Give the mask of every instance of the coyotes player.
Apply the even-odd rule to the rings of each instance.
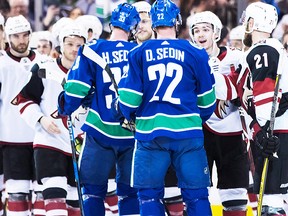
[[[213,13],[209,11],[206,11],[195,14],[192,18],[191,23],[190,35],[193,41],[206,50],[210,58],[209,63],[215,77],[215,86],[217,102],[216,109],[210,118],[204,125],[204,143],[207,154],[210,171],[211,174],[214,161],[217,167],[218,181],[217,186],[219,189],[219,193],[223,207],[223,216],[242,216],[246,215],[247,201],[247,190],[249,183],[249,170],[246,149],[242,141],[242,128],[238,108],[233,104],[232,100],[237,98],[236,88],[230,80],[222,75],[227,75],[239,65],[243,54],[241,51],[234,48],[224,47],[218,47],[216,42],[220,39],[220,35],[222,24],[219,18]]]
[[[4,175],[6,183],[6,191],[8,194],[8,202],[7,215],[27,216],[29,213],[29,201],[28,197],[30,188],[31,181],[33,178],[34,168],[32,143],[34,137],[34,133],[33,129],[29,127],[21,117],[16,107],[11,104],[12,99],[17,95],[24,85],[28,82],[31,68],[35,63],[40,60],[40,55],[28,49],[31,32],[31,26],[27,19],[21,15],[8,18],[5,25],[5,32],[10,48],[6,51],[1,53],[0,58],[0,105],[0,125],[1,129],[0,136],[0,143],[3,147]]]
[[[74,174],[71,152],[71,146],[68,132],[66,122],[61,119],[54,119],[50,116],[57,108],[57,98],[59,94],[63,89],[62,85],[54,80],[41,78],[37,75],[39,71],[45,71],[53,76],[64,79],[68,71],[76,58],[79,47],[83,45],[87,38],[87,31],[76,23],[71,21],[68,25],[61,30],[59,36],[60,46],[62,54],[60,58],[47,60],[41,63],[35,64],[32,69],[32,77],[17,97],[15,101],[18,105],[21,115],[30,127],[36,131],[35,137],[33,142],[37,181],[43,184],[43,199],[44,197],[46,215],[69,215],[73,216],[80,215],[80,211],[78,203],[78,198]]]

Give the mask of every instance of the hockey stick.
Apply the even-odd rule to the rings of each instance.
[[[261,216],[262,210],[263,198],[265,190],[266,182],[267,178],[267,174],[269,165],[269,160],[267,156],[264,160],[264,163],[261,178],[259,193],[257,209],[257,215],[260,216]],[[279,72],[276,77],[274,93],[273,98],[272,107],[271,112],[269,129],[270,135],[273,135],[274,126],[276,115],[276,108],[279,90],[281,74]],[[277,157],[277,155],[275,152],[274,157]]]
[[[72,152],[72,157],[74,172],[76,185],[78,194],[80,211],[82,216],[86,216],[85,215],[83,207],[83,202],[81,189],[79,173],[79,169],[77,161],[76,150],[74,132],[71,117],[69,114],[67,121],[67,123],[69,131],[70,140]]]
[[[253,158],[252,151],[250,147],[250,137],[249,137],[247,128],[245,118],[245,112],[243,108],[241,107],[239,107],[239,111],[240,117],[242,128],[242,134],[243,140],[246,144],[247,146],[247,150],[249,162],[250,170],[252,174],[252,176],[254,176],[255,170],[254,160]]]
[[[69,132],[70,143],[71,145],[72,159],[74,171],[76,186],[78,194],[80,211],[82,216],[85,216],[83,206],[83,202],[81,188],[80,183],[79,170],[77,161],[76,150],[74,133],[72,121],[70,115],[68,115],[67,123]],[[44,69],[40,69],[38,72],[38,76],[41,78],[53,80],[59,83],[63,87],[66,82],[65,78],[63,75],[63,74],[47,72],[48,71]]]
[[[108,63],[106,63],[106,62],[99,54],[92,50],[89,46],[85,45],[84,44],[82,53],[88,58],[97,64],[105,71],[106,71],[112,83],[117,95],[119,95],[118,92],[118,86],[116,82],[115,78]]]

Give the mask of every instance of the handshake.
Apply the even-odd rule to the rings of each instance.
[[[120,109],[119,104],[119,98],[117,97],[118,98],[114,98],[112,102],[111,107],[112,114],[116,120],[117,119],[120,123],[121,127],[132,132],[135,132],[135,121],[133,119],[127,120],[124,116]]]

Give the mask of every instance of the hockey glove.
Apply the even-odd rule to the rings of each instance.
[[[252,119],[256,119],[255,107],[254,105],[253,96],[251,95],[252,96],[248,96],[247,99],[247,111],[248,115],[250,115]]]
[[[111,104],[111,111],[113,116],[116,120],[120,122],[121,127],[132,132],[136,131],[135,130],[135,122],[134,124],[133,120],[128,121],[124,116],[121,111],[119,105],[119,98],[117,97],[118,98],[114,98]]]
[[[266,129],[260,127],[260,126],[256,120],[253,120],[250,125],[250,128],[253,128],[254,132],[253,134],[253,138],[257,147],[261,150],[263,157],[267,157],[270,159],[274,158],[273,157],[273,154],[278,151],[280,144],[279,138],[276,136],[272,135],[269,133],[268,133]]]
[[[65,101],[64,98],[65,91],[63,91],[59,94],[58,99],[58,116],[63,117],[67,116],[69,114],[65,113],[64,108]]]
[[[81,101],[82,106],[85,108],[90,108],[94,97],[95,89],[96,88],[92,87],[91,88],[88,93],[89,94],[85,96]]]

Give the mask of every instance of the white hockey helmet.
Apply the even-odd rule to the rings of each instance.
[[[5,24],[5,31],[6,35],[10,35],[24,32],[29,31],[31,33],[32,31],[31,26],[28,20],[22,15],[17,15],[19,16],[9,17],[7,20]]]
[[[93,34],[93,38],[95,39],[99,39],[100,35],[102,34],[103,28],[102,24],[98,17],[93,15],[83,15],[76,18],[76,22],[80,25],[84,27],[87,32],[87,35],[89,30],[92,30]]]
[[[32,48],[37,48],[38,43],[40,40],[44,40],[47,41],[51,43],[52,47],[53,48],[55,44],[54,39],[51,32],[49,31],[35,31],[37,32],[33,32],[32,35],[29,46]]]
[[[239,25],[237,26],[232,29],[231,30],[229,34],[230,41],[231,40],[241,40],[243,39],[245,30],[243,25]]]
[[[65,26],[70,25],[72,25],[70,24],[74,22],[73,21],[71,18],[65,17],[60,18],[55,24],[53,24],[51,31],[53,37],[56,44],[54,45],[57,46],[59,45],[59,38],[60,32]]]
[[[219,41],[221,37],[221,33],[222,25],[221,21],[217,15],[210,11],[205,11],[197,13],[195,15],[194,14],[190,20],[190,26],[189,33],[192,40],[194,41],[193,30],[193,29],[196,24],[203,23],[208,23],[212,24],[214,33],[216,37],[215,40],[215,42]]]
[[[245,30],[246,33],[250,33],[254,30],[268,33],[272,33],[272,32],[276,26],[278,21],[278,16],[276,8],[272,5],[261,2],[255,2],[250,4],[249,4],[246,9],[243,13],[242,15],[243,25],[246,27],[248,22],[250,18],[254,18],[254,24],[252,28],[252,29],[247,30],[246,28]]]
[[[3,16],[0,12],[0,26],[3,26],[4,28],[4,25],[5,21]]]
[[[85,28],[81,26],[75,21],[69,25],[65,26],[60,32],[59,36],[59,40],[61,52],[63,52],[64,47],[64,43],[63,43],[65,38],[68,37],[78,36],[84,38],[84,42],[86,42],[87,41],[88,33]]]
[[[136,10],[139,12],[137,13],[145,12],[149,14],[150,14],[151,8],[151,6],[148,2],[144,1],[139,1],[132,4],[132,5],[136,7]]]

